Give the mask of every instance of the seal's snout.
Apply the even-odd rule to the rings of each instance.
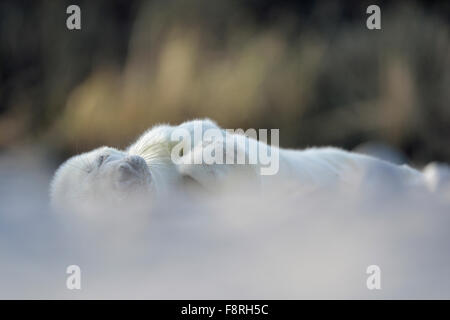
[[[125,160],[132,168],[138,171],[147,169],[147,166],[145,161],[142,157],[133,155],[135,156],[128,156]]]
[[[132,182],[138,183],[142,182],[142,183],[150,181],[150,174],[147,165],[145,161],[142,157],[138,156],[128,156],[122,160],[118,167],[119,175],[120,173],[119,180],[122,183],[134,183]]]
[[[138,177],[138,173],[136,169],[133,168],[130,164],[126,163],[121,163],[118,169],[120,173],[120,179],[121,181],[125,181],[131,179],[136,178]]]

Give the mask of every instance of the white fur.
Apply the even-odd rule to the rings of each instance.
[[[202,164],[175,164],[171,158],[171,152],[177,142],[171,141],[171,135],[175,128],[184,128],[193,135],[194,125],[201,125],[204,131],[211,128],[221,129],[213,121],[205,119],[186,122],[176,127],[168,125],[158,125],[145,132],[140,138],[125,151],[110,149],[125,156],[137,155],[145,159],[153,180],[153,190],[161,194],[168,194],[172,188],[181,185],[184,178],[188,177],[197,182],[208,190],[219,190],[221,186],[238,186],[244,183],[268,192],[277,191],[284,194],[347,188],[353,190],[369,184],[375,185],[383,179],[393,186],[424,186],[424,176],[418,171],[407,166],[399,166],[367,156],[330,147],[322,148],[311,148],[304,150],[276,149],[272,146],[272,152],[279,151],[279,170],[276,175],[260,176],[260,165],[214,164],[210,165]],[[91,194],[98,191],[86,184],[86,178],[88,174],[86,169],[104,148],[99,148],[88,153],[73,157],[60,167],[56,173],[51,188],[51,194],[53,202],[57,202],[63,198],[82,198],[83,194]],[[238,150],[248,153],[249,146],[254,144],[261,146],[262,142],[243,136],[235,136]],[[218,142],[211,142],[192,145],[191,154],[184,154],[183,157],[190,157],[192,154],[202,152],[207,144]]]

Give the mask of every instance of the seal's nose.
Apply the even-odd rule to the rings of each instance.
[[[119,165],[118,169],[120,173],[120,180],[122,181],[126,181],[133,178],[137,178],[138,176],[138,171],[133,168],[129,163],[125,162]]]
[[[133,155],[135,156],[128,156],[125,160],[126,162],[130,164],[132,168],[138,171],[146,168],[146,164],[144,159],[142,157]]]
[[[146,183],[150,181],[150,174],[147,165],[145,161],[142,157],[138,156],[129,156],[122,160],[118,167],[119,173],[120,171],[120,176],[119,181],[122,183],[126,182],[129,183]]]

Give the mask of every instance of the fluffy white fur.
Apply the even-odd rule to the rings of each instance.
[[[51,186],[52,203],[66,205],[67,201],[77,204],[85,198],[103,194],[107,199],[120,198],[123,188],[108,188],[116,184],[117,167],[127,165],[131,156],[137,156],[144,159],[147,167],[138,167],[139,172],[149,171],[151,177],[149,185],[142,188],[154,194],[168,194],[172,188],[178,188],[188,178],[210,191],[219,190],[223,185],[235,187],[245,183],[266,192],[276,191],[285,194],[293,194],[325,190],[332,190],[336,188],[353,190],[377,184],[382,181],[391,186],[425,187],[425,180],[422,173],[406,165],[398,166],[375,158],[330,147],[322,148],[311,148],[304,150],[274,149],[270,152],[279,151],[279,171],[274,175],[259,175],[261,165],[215,164],[210,165],[189,163],[177,164],[172,161],[171,154],[177,142],[171,141],[171,135],[174,129],[181,128],[188,130],[193,135],[194,125],[201,125],[204,133],[209,128],[221,129],[213,122],[207,119],[186,122],[177,127],[166,125],[158,125],[145,132],[137,141],[124,151],[103,147],[69,159],[57,170]],[[237,150],[247,154],[250,145],[256,144],[259,146],[262,142],[243,136],[235,136],[237,143]],[[107,169],[95,165],[105,151],[109,157],[114,159]],[[208,143],[202,142],[192,146],[190,153],[202,152]],[[192,154],[183,154],[184,158]]]

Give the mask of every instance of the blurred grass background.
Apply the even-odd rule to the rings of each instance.
[[[350,149],[366,141],[382,141],[404,152],[413,162],[421,164],[434,160],[450,162],[450,80],[449,1],[380,1],[382,31],[366,29],[366,7],[373,2],[349,1],[286,1],[270,2],[266,0],[222,1],[106,1],[16,1],[2,0],[0,6],[0,150],[33,145],[63,157],[104,144],[123,148],[154,123],[167,122],[174,124],[197,117],[210,117],[226,128],[279,128],[281,146],[300,148],[315,145],[335,145]],[[82,14],[82,31],[71,31],[66,29],[66,6],[78,3]]]

